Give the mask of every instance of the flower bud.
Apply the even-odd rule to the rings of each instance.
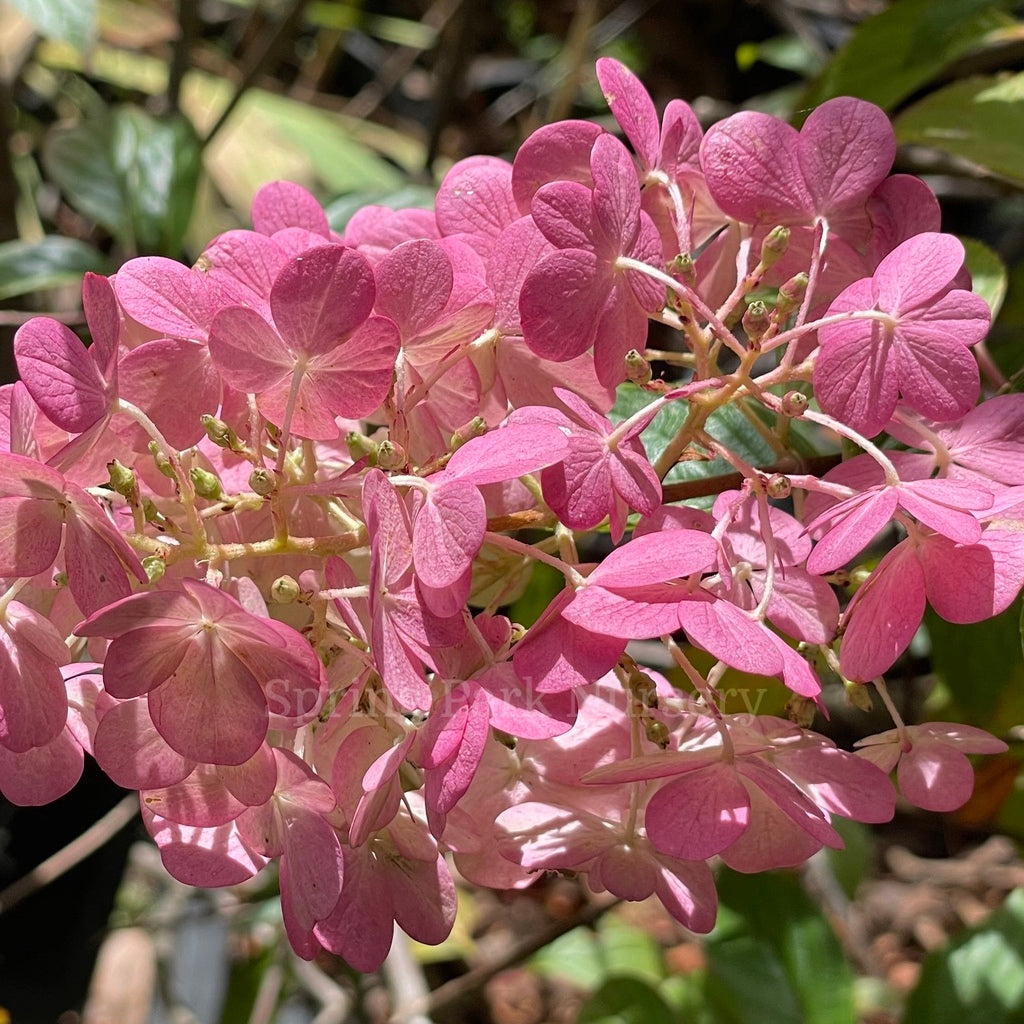
[[[649,741],[655,744],[661,749],[665,749],[669,746],[670,738],[670,734],[668,728],[661,722],[657,720],[648,718],[644,722],[645,735]]]
[[[148,449],[153,458],[160,473],[171,479],[175,479],[175,472],[170,460],[166,454],[162,451],[156,441],[150,441],[148,445]]]
[[[228,423],[209,414],[205,414],[200,417],[208,438],[218,446],[236,452],[241,450],[242,446],[236,433]]]
[[[785,253],[788,248],[790,237],[790,229],[784,226],[777,226],[769,232],[762,244],[760,262],[766,268],[773,266]]]
[[[867,712],[871,711],[873,707],[873,703],[870,692],[865,685],[849,681],[844,679],[844,686],[846,698],[851,705],[863,711]]]
[[[376,464],[381,470],[392,471],[400,469],[406,465],[407,455],[403,447],[389,439],[385,439],[378,445],[376,460]]]
[[[742,317],[742,324],[751,348],[756,350],[759,346],[760,341],[770,325],[770,320],[768,310],[764,302],[760,300],[750,302]]]
[[[160,513],[152,499],[144,496],[141,500],[141,504],[144,516],[146,522],[153,523],[158,522],[162,517]]]
[[[791,490],[791,484],[788,478],[781,474],[776,473],[770,476],[766,483],[766,489],[767,493],[770,498],[780,500],[789,497]]]
[[[817,709],[815,702],[809,698],[795,695],[787,703],[786,710],[789,717],[793,722],[803,728],[809,728],[813,722]]]
[[[452,435],[449,447],[452,452],[471,439],[483,435],[487,430],[487,425],[485,420],[481,417],[477,416],[461,427]]]
[[[648,708],[656,707],[658,703],[656,684],[651,677],[637,668],[633,668],[629,673],[628,682],[628,688],[633,697]]]
[[[273,581],[270,590],[271,601],[281,604],[288,604],[294,602],[300,594],[300,586],[294,578],[288,575],[282,575]]]
[[[248,484],[252,491],[261,496],[266,497],[273,493],[276,489],[276,480],[275,476],[271,471],[264,468],[255,468],[249,476]]]
[[[783,397],[781,402],[782,414],[792,417],[800,417],[808,407],[810,401],[805,395],[798,391],[793,390],[786,393]]]
[[[157,583],[163,578],[166,568],[166,564],[163,559],[155,555],[149,555],[144,557],[141,561],[143,568],[150,583]]]
[[[809,281],[808,275],[804,273],[799,273],[780,287],[776,304],[776,313],[780,320],[785,318],[792,312],[798,308],[803,300]]]
[[[637,349],[631,349],[625,356],[626,380],[641,385],[649,383],[652,378],[652,372],[650,364]]]
[[[350,431],[346,436],[346,443],[351,457],[356,461],[367,456],[372,456],[376,454],[377,448],[376,443],[372,441],[364,435],[354,431]]]
[[[114,491],[124,497],[133,505],[138,505],[139,497],[136,475],[133,470],[122,464],[115,459],[107,464],[110,480],[110,484]]]
[[[674,257],[669,266],[669,272],[671,276],[680,281],[690,285],[694,284],[696,277],[694,259],[689,253],[681,253]]]
[[[219,478],[213,473],[198,467],[191,467],[189,475],[193,486],[200,497],[212,500],[219,500],[222,496],[222,487]]]

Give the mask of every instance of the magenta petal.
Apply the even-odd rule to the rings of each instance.
[[[373,307],[375,291],[373,273],[366,258],[353,249],[340,245],[324,245],[309,250],[287,263],[275,281],[270,298],[274,324],[293,353],[313,356],[326,354],[367,319]]]
[[[252,202],[251,213],[254,230],[268,236],[287,228],[302,228],[314,234],[329,237],[330,230],[326,214],[315,198],[305,189],[299,185],[288,181],[277,181],[263,185],[257,192]]]
[[[505,161],[491,156],[473,156],[453,164],[438,189],[435,210],[438,225],[443,235],[464,234],[470,236],[470,244],[477,245],[474,239],[496,240],[503,229],[521,216],[512,195],[511,179],[513,167]]]
[[[404,335],[411,337],[434,324],[444,309],[452,292],[454,276],[451,260],[439,244],[427,239],[421,239],[402,243],[382,258],[375,268],[376,290],[375,308],[377,312],[394,320]]]
[[[637,77],[620,62],[611,58],[600,58],[596,64],[596,74],[606,102],[634,150],[648,170],[658,164],[660,136],[660,128],[654,104],[646,90]]]
[[[719,659],[741,671],[770,676],[779,675],[783,670],[783,661],[772,634],[761,624],[756,622],[737,606],[725,600],[708,601],[692,599],[680,602],[678,613],[680,623],[690,640]]]
[[[867,682],[886,672],[907,647],[921,622],[925,607],[924,573],[910,541],[904,541],[885,556],[856,594],[845,614],[847,623],[841,647],[840,665],[843,676],[856,682]]]
[[[964,247],[954,235],[931,232],[916,235],[902,243],[882,260],[874,274],[879,307],[898,316],[910,310],[926,307],[942,292],[949,288],[964,262]]]
[[[538,128],[521,145],[513,162],[512,187],[515,200],[521,213],[529,213],[533,196],[541,186],[549,182],[560,181],[578,182],[588,187],[592,186],[590,155],[594,143],[603,130],[591,121],[564,120]]]
[[[700,531],[681,529],[636,537],[611,553],[589,577],[588,584],[614,589],[623,589],[681,578],[706,570],[714,564],[718,548],[716,541]],[[687,595],[685,591],[680,591],[680,599]]]
[[[447,465],[446,475],[455,476],[478,486],[510,480],[538,470],[565,457],[570,449],[563,433],[557,426],[538,423],[512,424],[470,440],[453,454]]]
[[[529,347],[540,357],[557,361],[566,361],[582,354],[593,344],[599,320],[611,286],[611,274],[594,253],[583,249],[564,249],[544,257],[525,278],[520,295],[519,307],[524,339]]]
[[[173,260],[157,256],[131,259],[121,267],[114,279],[114,289],[121,306],[134,320],[168,337],[198,340],[204,340],[214,312],[207,282],[200,274]]]
[[[120,313],[114,291],[109,278],[88,271],[83,277],[82,292],[83,306],[91,338],[89,353],[102,375],[116,391],[117,362],[120,327]]]
[[[828,573],[842,566],[858,555],[890,521],[899,504],[899,489],[886,487],[882,490],[856,495],[830,510],[821,518],[836,518],[835,524],[818,543],[807,558],[806,565],[808,571],[816,575]],[[808,526],[812,530],[819,524],[815,521]],[[841,519],[836,513],[841,508]]]
[[[273,283],[287,260],[285,253],[271,238],[253,231],[231,230],[216,237],[203,252],[196,268],[204,273],[217,297],[218,309],[233,305],[250,306],[267,320],[270,316],[269,297]]]
[[[594,223],[603,235],[598,245],[605,245],[611,258],[631,249],[640,230],[640,191],[635,166],[626,149],[613,135],[603,135],[596,140],[591,157],[592,170],[595,184],[593,196]]]
[[[863,202],[888,174],[896,154],[896,139],[888,118],[882,110],[873,104],[849,97],[838,97],[822,104],[811,113],[800,132],[798,155],[803,176],[814,199],[815,212],[824,215],[842,206]]]
[[[190,643],[182,660],[175,672],[149,694],[150,710],[154,724],[170,745],[181,754],[200,762],[215,764],[242,764],[254,754],[266,736],[268,717],[265,695],[250,673],[206,630],[201,630]]]
[[[226,383],[242,392],[258,394],[278,383],[290,373],[293,361],[274,329],[254,310],[238,306],[221,309],[213,320],[210,331],[209,350],[215,364]]]
[[[685,860],[701,860],[719,853],[733,843],[750,825],[750,799],[746,789],[731,765],[715,763],[679,779],[667,783],[655,792],[648,803],[645,813],[645,825],[650,842],[659,852]]]
[[[439,486],[424,504],[416,520],[413,538],[413,554],[416,570],[426,587],[438,589],[454,584],[463,574],[479,551],[486,528],[486,511],[482,496],[474,485],[456,480]]]
[[[783,223],[806,220],[813,212],[814,203],[805,183],[798,159],[799,135],[795,129],[779,119],[763,113],[747,111],[732,116],[710,128],[701,143],[700,160],[713,199],[725,214],[748,223]]]
[[[65,326],[49,318],[35,317],[25,323],[14,335],[14,353],[20,377],[43,413],[56,425],[72,433],[81,433],[106,414],[112,400],[103,375],[79,338]]]

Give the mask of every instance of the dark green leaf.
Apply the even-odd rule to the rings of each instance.
[[[86,271],[106,272],[108,268],[106,258],[94,248],[80,241],[54,236],[48,236],[36,242],[14,241],[0,244],[0,300],[55,286],[77,282]]]
[[[981,44],[988,34],[1013,22],[1001,9],[1005,5],[997,0],[898,0],[879,14],[862,23],[838,54],[808,98],[808,105],[813,106],[835,96],[852,95],[871,101],[888,110],[932,80],[953,62]]]
[[[634,977],[656,983],[665,975],[660,946],[649,932],[625,922],[615,915],[608,915],[599,922],[598,928],[607,970],[614,974]]]
[[[676,1020],[668,1005],[650,985],[636,978],[626,977],[611,977],[603,984],[580,1009],[576,1024],[675,1024]]]
[[[95,40],[97,24],[97,0],[11,0],[12,5],[27,17],[44,36],[69,43],[79,49],[88,49]]]
[[[199,142],[189,122],[180,115],[158,120],[136,107],[128,106],[51,133],[44,154],[48,173],[62,189],[72,206],[108,230],[128,252],[146,251],[176,255],[180,249],[194,201],[201,164]]]
[[[981,170],[1017,183],[1024,183],[1024,73],[1008,78],[993,76],[975,77],[956,82],[926,97],[903,112],[893,123],[899,143],[924,145],[967,161]]]
[[[745,934],[722,942],[708,941],[709,974],[722,975],[723,969],[737,981],[745,963],[756,958],[755,951],[760,946],[777,967],[766,962],[761,972],[776,973],[780,979],[773,983],[764,975],[759,985],[751,982],[735,992],[737,1019],[782,1021],[794,1018],[804,1024],[854,1024],[853,974],[831,929],[817,907],[808,898],[795,874],[776,872],[748,876],[724,868],[717,880],[721,902],[743,918]],[[778,1001],[769,1009],[763,1005],[766,998]]]
[[[931,659],[934,670],[943,681],[960,711],[969,721],[997,733],[1018,723],[1024,710],[1024,663],[1016,656],[1020,646],[1020,608],[1015,604],[999,615],[981,622],[963,625],[945,622],[929,610],[925,618],[931,645]]]
[[[343,195],[329,203],[325,208],[331,228],[336,231],[343,232],[352,216],[362,208],[369,205],[385,206],[391,209],[414,207],[429,209],[433,208],[437,190],[423,186],[407,185],[395,190],[384,190],[362,191]]]
[[[1024,890],[1016,889],[1007,899],[1003,906],[979,927],[957,938],[946,947],[932,953],[925,959],[919,981],[908,1002],[904,1024],[963,1024],[968,1021],[983,1021],[987,1024],[1019,1024],[1024,1018],[1024,961],[1020,955],[1024,945]]]
[[[769,945],[746,933],[709,947],[705,989],[708,1000],[714,1008],[716,1024],[763,1024],[767,1021],[777,1024],[807,1024],[781,964]]]

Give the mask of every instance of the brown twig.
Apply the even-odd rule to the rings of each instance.
[[[244,95],[264,73],[270,70],[278,60],[283,47],[299,26],[309,0],[291,0],[287,13],[264,33],[262,40],[255,44],[232,96],[212,127],[202,141],[201,146],[206,147],[222,128]]]
[[[74,840],[41,863],[29,873],[0,891],[0,914],[12,908],[26,898],[55,880],[106,844],[118,832],[135,818],[139,810],[138,793],[132,793],[125,797],[93,825]]]
[[[167,110],[172,113],[179,112],[181,89],[185,73],[189,70],[192,44],[199,34],[200,29],[199,4],[192,0],[178,0],[178,36],[175,42],[170,63],[166,96]]]
[[[463,975],[441,985],[422,1000],[403,1007],[401,1017],[392,1017],[389,1024],[401,1024],[414,1014],[421,1013],[432,1015],[478,989],[496,975],[520,962],[575,928],[594,924],[600,917],[621,901],[616,898],[600,902],[591,902],[570,918],[553,922],[532,936],[528,936],[512,946],[505,955],[472,968]]]

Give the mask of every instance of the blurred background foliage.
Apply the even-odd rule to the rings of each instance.
[[[131,256],[156,253],[192,262],[216,232],[244,225],[255,189],[276,177],[299,181],[324,201],[336,229],[366,203],[427,205],[450,164],[474,152],[510,156],[531,129],[573,115],[612,125],[591,69],[597,56],[616,56],[641,76],[659,106],[676,96],[689,100],[705,125],[747,106],[799,121],[815,104],[835,95],[856,95],[879,104],[893,117],[900,146],[896,170],[923,175],[942,201],[946,228],[966,238],[976,285],[998,314],[987,351],[1014,388],[1024,387],[1024,13],[1010,0],[275,0],[0,0],[0,357],[10,380],[10,336],[24,319],[43,312],[80,327],[79,283],[84,270],[110,273]],[[722,913],[714,934],[699,941],[648,905],[615,908],[585,896],[570,879],[548,879],[514,897],[466,891],[453,937],[433,951],[399,941],[380,978],[358,978],[337,961],[301,964],[281,940],[273,879],[226,893],[192,893],[168,880],[150,849],[115,815],[96,835],[104,853],[70,858],[75,868],[8,911],[12,890],[0,891],[0,1021],[72,1023],[87,1000],[86,1021],[315,1022],[380,1020],[418,998],[425,1017],[399,1013],[391,1019],[537,1024],[552,1021],[724,1024],[1024,1022],[1024,871],[1016,844],[1024,838],[1024,675],[1020,603],[996,620],[965,628],[930,618],[895,674],[906,716],[961,720],[992,730],[1011,742],[1011,752],[980,767],[977,794],[963,810],[944,817],[904,811],[884,829],[845,826],[846,851],[816,857],[801,874],[748,877],[721,872]],[[51,809],[0,808],[0,886],[20,877],[117,804],[121,796],[95,774]],[[836,706],[828,729],[843,744],[874,728]],[[765,698],[760,710],[780,711],[783,695],[738,676],[735,693]],[[542,573],[520,601],[523,622],[544,597]]]

